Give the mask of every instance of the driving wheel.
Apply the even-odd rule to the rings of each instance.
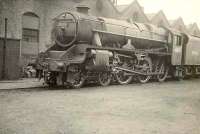
[[[168,75],[169,69],[169,68],[165,61],[161,61],[161,63],[160,63],[155,67],[158,69],[156,69],[159,74],[156,76],[158,81],[160,82],[164,82],[166,79]]]
[[[81,88],[83,86],[86,79],[86,77],[84,73],[84,70],[78,65],[74,65],[73,68],[74,68],[73,72],[72,77],[73,80],[70,82],[70,86],[73,88]]]
[[[139,71],[142,73],[144,73],[144,75],[139,75],[138,78],[139,82],[142,83],[146,83],[151,79],[151,75],[147,75],[150,74],[152,71],[152,62],[150,58],[144,58],[143,60],[139,61],[139,65],[140,67]]]
[[[122,70],[118,70],[115,75],[116,79],[119,84],[124,85],[131,83],[132,79],[133,79],[133,75],[132,75],[126,71]],[[125,69],[129,70],[133,70],[133,60],[131,59],[125,59],[121,58],[120,61],[120,63],[118,65],[119,67]]]

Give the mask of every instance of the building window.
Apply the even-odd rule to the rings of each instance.
[[[132,20],[134,21],[138,21],[139,17],[138,19],[139,16],[137,12],[136,11],[133,15]]]
[[[39,30],[24,28],[23,29],[22,36],[22,40],[28,42],[39,42]]]
[[[28,13],[24,13],[22,19],[22,40],[26,42],[31,42],[38,43],[39,41],[39,21],[40,23],[39,17],[35,14],[31,12],[26,12]]]

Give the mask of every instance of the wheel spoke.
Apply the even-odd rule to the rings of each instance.
[[[131,75],[127,75],[127,72],[123,71],[120,71],[115,74],[116,79],[119,84],[123,85],[131,83],[131,82],[133,78],[133,76]],[[133,69],[133,65],[131,60],[129,59],[130,60],[125,59],[120,62],[123,64],[119,65],[119,67],[124,68],[130,70],[131,70]]]
[[[143,83],[147,83],[151,78],[151,75],[148,75],[148,74],[152,72],[152,63],[150,58],[145,58],[144,60],[139,63],[139,66],[143,67],[140,69],[141,72],[147,74],[147,75],[139,75],[138,78],[139,82]]]
[[[120,71],[116,74],[116,78],[119,84],[123,85],[128,84],[132,81],[133,76],[129,75],[126,75],[126,72],[122,71]]]
[[[158,67],[158,72],[161,73],[157,75],[157,79],[160,83],[161,82],[165,81],[168,75],[169,69],[169,67],[165,64],[167,63],[163,62],[159,65],[158,65],[157,69]]]
[[[83,75],[83,70],[79,67],[81,66],[75,65],[74,68],[76,68],[74,72],[73,73],[73,82],[70,83],[71,87],[74,88],[81,88],[82,87],[84,83],[86,78],[84,74]]]

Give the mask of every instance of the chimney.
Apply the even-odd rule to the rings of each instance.
[[[91,9],[87,6],[83,5],[80,5],[76,7],[78,12],[81,13],[88,15],[89,13],[89,9]]]

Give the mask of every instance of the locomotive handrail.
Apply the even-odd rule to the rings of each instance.
[[[121,27],[125,29],[129,28],[130,29],[138,30],[138,28],[140,32],[144,32],[142,31],[147,32],[152,33],[152,34],[160,36],[164,36],[165,38],[165,36],[158,33],[157,33],[150,31],[141,29],[143,30],[141,30],[137,24],[138,23],[132,23],[134,24],[128,22],[127,21],[128,24],[133,25],[133,24],[137,27],[137,28],[125,26],[118,24],[109,23],[101,20],[97,20],[85,18],[84,19],[80,19],[78,20],[91,21],[98,22],[108,24],[115,26],[117,26]]]
[[[134,38],[138,38],[140,37],[135,36],[131,36],[127,34],[119,34],[111,32],[104,31],[95,29],[93,29],[93,32],[96,32],[110,34],[115,35],[124,36],[130,38],[130,37]],[[153,40],[149,38],[140,38],[142,39],[153,41],[158,42],[163,42],[163,40]],[[167,39],[166,42],[164,43],[167,43]],[[162,36],[165,37],[167,36]],[[160,36],[161,36],[161,35],[160,34]]]
[[[50,60],[61,61],[66,61],[62,59],[50,58],[43,58],[46,60]]]
[[[133,50],[129,49],[117,48],[103,47],[91,46],[87,48],[90,49],[103,50],[118,51],[123,51],[137,53],[151,54],[156,55],[156,54],[159,55],[163,55],[170,56],[171,54],[172,53],[165,52],[151,51],[146,50],[136,49]]]

